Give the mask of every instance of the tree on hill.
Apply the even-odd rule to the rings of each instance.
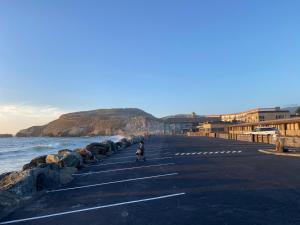
[[[300,115],[300,108],[299,106],[296,110],[296,114],[299,115]]]

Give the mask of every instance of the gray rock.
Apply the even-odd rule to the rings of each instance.
[[[106,141],[101,143],[103,144],[107,146],[108,146],[108,151],[113,151],[113,152],[117,150],[117,148],[114,142],[109,140]]]
[[[55,164],[43,164],[33,169],[23,171],[13,172],[4,177],[0,181],[0,191],[9,191],[9,192],[23,197],[25,196],[32,195],[38,192],[43,190],[60,186],[61,184],[65,184],[69,182],[73,179],[72,174],[78,170],[75,167],[61,168]]]
[[[59,154],[51,154],[47,155],[46,159],[46,163],[50,163],[55,164],[61,167],[73,167],[80,168],[83,164],[83,160],[81,156],[81,155],[74,151],[68,150],[64,149],[66,150],[61,150],[60,149]]]
[[[50,154],[48,155],[47,155],[46,159],[46,163],[50,164],[54,164],[58,165],[62,167],[63,165],[62,166],[62,161],[61,161],[63,157],[63,155],[59,154]]]
[[[75,149],[74,152],[76,152],[82,157],[84,161],[93,160],[94,158],[92,153],[86,149],[84,148],[77,148],[79,149]]]
[[[6,216],[10,213],[12,212],[19,206],[22,199],[21,197],[15,194],[11,193],[7,191],[1,191],[0,194],[0,219]]]
[[[74,167],[67,167],[61,168],[55,164],[41,164],[36,167],[32,169],[28,169],[23,171],[13,172],[2,174],[0,178],[0,219],[6,216],[17,208],[20,207],[28,202],[33,199],[34,196],[40,196],[36,194],[47,189],[56,188],[60,186],[68,183],[73,180],[73,174],[78,170]]]
[[[35,167],[36,167],[41,164],[45,164],[46,163],[46,159],[47,155],[42,155],[44,156],[40,156],[35,158],[30,161],[30,163],[26,164],[23,166],[23,170],[31,169]]]
[[[65,153],[65,154],[61,160],[62,164],[62,166],[67,167],[73,167],[80,168],[83,164],[83,160],[81,156],[81,155],[76,152],[71,152],[68,154]]]
[[[131,144],[126,138],[124,138],[120,140],[121,144],[121,148],[126,148],[132,145]]]
[[[64,156],[69,154],[72,153],[72,150],[66,149],[61,149],[63,150],[59,150],[58,153],[59,154],[63,155]]]
[[[95,156],[98,155],[105,155],[109,150],[109,146],[105,144],[101,143],[92,143],[88,145],[87,144],[86,149],[89,151]]]

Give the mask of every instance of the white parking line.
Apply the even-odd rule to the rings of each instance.
[[[144,166],[132,167],[126,168],[116,169],[100,171],[91,172],[83,173],[73,174],[73,176],[80,176],[94,174],[104,173],[120,171],[129,170],[145,168],[153,167],[164,166],[170,165],[174,165],[176,163],[167,163],[163,164],[152,165]]]
[[[94,165],[86,166],[89,167],[97,167],[107,165],[122,164],[131,163],[135,163],[135,161],[131,160],[132,161],[117,162],[107,163]],[[170,159],[173,157],[163,157],[159,158],[152,158],[146,160],[148,161],[159,160],[166,159]]]
[[[17,223],[22,222],[35,220],[53,217],[71,214],[95,210],[106,208],[119,206],[123,205],[127,205],[137,203],[151,201],[161,199],[169,198],[179,196],[187,194],[183,192],[181,193],[179,193],[167,195],[156,197],[143,199],[131,201],[117,203],[113,204],[98,206],[96,207],[86,208],[78,210],[69,211],[57,213],[45,215],[43,216],[32,217],[21,219],[8,221],[0,222],[0,225],[7,224]]]
[[[201,152],[185,153],[176,153],[175,155],[183,156],[186,155],[198,155],[196,154],[201,155],[201,154],[205,155],[210,154],[208,155],[216,154],[220,154],[218,153],[222,154],[226,153],[227,154],[232,153],[230,154],[239,153],[243,152],[241,151],[217,151],[215,152]]]
[[[134,154],[131,155],[133,156],[116,157],[115,159],[115,157],[111,157],[110,160],[124,159],[129,158],[136,158],[136,155]],[[170,154],[168,153],[156,153],[154,154],[146,154],[147,157],[152,156],[160,156]]]
[[[124,156],[130,156],[135,155],[136,151],[135,149],[134,151],[122,152],[118,153],[120,154],[121,157],[121,155]],[[164,153],[164,152],[160,150],[156,150],[152,151],[150,150],[146,150],[146,152],[144,153],[149,154],[155,154]]]
[[[142,180],[158,178],[162,177],[178,175],[178,173],[171,173],[167,174],[163,174],[152,176],[136,178],[122,180],[109,182],[95,184],[89,185],[80,186],[68,188],[59,189],[47,191],[47,193],[60,192],[64,191],[80,189],[94,187],[107,185],[112,184],[114,184],[128,182]]]

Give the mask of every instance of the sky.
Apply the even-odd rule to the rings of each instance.
[[[129,107],[140,108],[158,117],[179,113],[216,114],[243,111],[251,108],[281,106],[300,103],[299,85],[300,81],[300,0],[194,0],[102,0],[53,0],[49,1],[31,0],[1,0],[0,8],[0,133],[14,132],[29,126],[43,124],[57,118],[62,113],[102,108],[124,108]]]

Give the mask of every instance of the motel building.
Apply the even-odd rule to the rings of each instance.
[[[272,127],[277,128],[282,136],[299,137],[300,137],[300,117],[293,117],[295,118],[282,119],[272,120],[259,122],[249,123],[243,123],[229,126],[228,131],[230,136],[231,135],[246,134],[252,131],[256,128],[261,127]]]
[[[254,123],[263,121],[267,121],[283,119],[287,119],[291,117],[289,111],[280,109],[280,107],[277,107],[273,108],[259,108],[250,110],[245,112],[229,114],[225,114],[221,115],[221,120],[225,122],[231,122],[250,123]]]

